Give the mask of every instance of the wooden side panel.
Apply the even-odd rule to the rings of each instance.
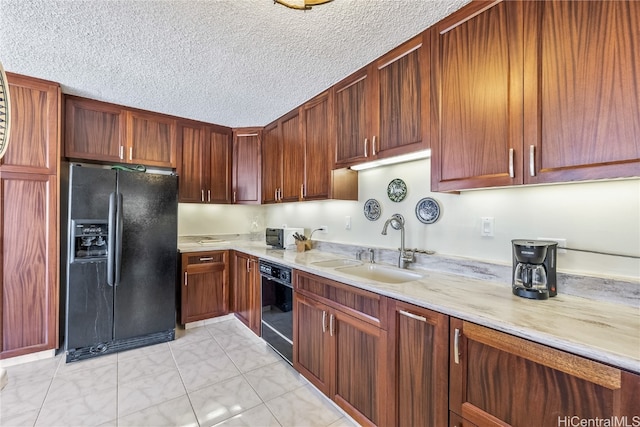
[[[297,201],[303,198],[304,159],[304,142],[302,138],[300,126],[300,116],[297,109],[295,112],[280,120],[281,133],[282,137],[282,171],[283,175],[282,192],[282,201]]]
[[[120,107],[95,101],[66,96],[65,131],[65,157],[72,158],[118,162],[124,162],[125,119],[123,111]]]
[[[531,11],[527,12],[528,55],[526,88],[528,92],[525,151],[525,180],[531,183],[632,176],[640,175],[640,30],[640,3],[636,1],[550,1],[530,4]],[[533,172],[529,167],[529,151],[533,145],[535,162]]]
[[[222,204],[231,203],[231,178],[232,156],[232,147],[231,134],[218,132],[210,129],[209,134],[210,170],[209,185],[207,196],[207,201],[211,203],[218,203]]]
[[[204,175],[203,165],[204,163],[205,149],[203,141],[203,129],[199,127],[180,126],[181,151],[180,162],[178,167],[179,183],[179,202],[204,202],[204,183],[203,179]]]
[[[0,288],[2,292],[2,328],[1,357],[3,358],[56,348],[58,343],[57,333],[58,305],[58,248],[57,231],[58,227],[57,204],[57,176],[50,175],[23,174],[0,172],[0,207],[2,211],[2,241],[0,245],[2,249],[2,263]]]
[[[137,164],[142,164],[152,166],[172,168],[176,168],[176,147],[177,127],[175,119],[156,114],[150,114],[131,111],[127,113],[127,125],[128,129],[127,144],[127,162]]]
[[[10,143],[4,156],[0,161],[0,167],[5,171],[25,172],[51,174],[55,174],[57,170],[59,131],[59,111],[61,98],[59,86],[54,83],[15,74],[7,73],[11,98],[11,128]]]

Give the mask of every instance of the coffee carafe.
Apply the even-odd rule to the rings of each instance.
[[[542,300],[557,294],[556,283],[556,263],[557,243],[550,241],[516,239],[512,241],[513,262],[512,287],[513,294],[523,297]]]

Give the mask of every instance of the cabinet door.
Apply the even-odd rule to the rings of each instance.
[[[305,157],[304,163],[305,167],[304,174],[304,199],[310,200],[319,199],[326,199],[330,197],[330,173],[332,165],[330,158],[331,124],[330,115],[329,94],[326,92],[308,103],[302,108],[302,122]]]
[[[392,349],[390,365],[390,370],[395,391],[393,403],[389,408],[392,418],[390,425],[405,426],[446,426],[448,411],[448,337],[449,323],[448,316],[396,300],[390,307],[390,345]]]
[[[527,426],[534,420],[536,425],[559,425],[563,419],[567,425],[572,416],[578,419],[609,419],[638,413],[637,399],[632,397],[640,388],[640,376],[624,372],[618,369],[539,344],[457,319],[451,319],[450,334],[450,409],[467,420],[479,426]]]
[[[11,141],[4,156],[0,161],[0,168],[4,171],[24,172],[48,174],[55,174],[57,170],[58,146],[60,128],[59,119],[59,112],[61,96],[59,86],[54,83],[15,74],[7,73],[11,101]]]
[[[436,114],[434,118],[431,167],[432,171],[432,189],[439,191],[518,184],[522,182],[522,154],[521,150],[523,138],[522,73],[522,14],[520,2],[499,2],[469,19],[470,14],[487,2],[474,3],[436,25],[437,33],[433,48],[435,71],[435,78],[433,92],[437,98]]]
[[[65,157],[113,162],[125,162],[124,147],[125,134],[126,128],[123,110],[119,106],[78,98],[66,96],[65,133]]]
[[[238,130],[234,130],[233,156],[233,203],[242,204],[260,204],[261,198],[260,187],[261,179],[261,142],[260,131],[257,129],[242,129]]]
[[[172,168],[176,168],[176,149],[177,129],[176,120],[159,114],[145,113],[134,111],[127,111],[127,134],[126,161],[129,163],[160,167]]]
[[[293,367],[325,394],[330,395],[334,369],[331,354],[331,337],[328,330],[330,311],[328,307],[314,299],[301,295],[294,291],[294,346]]]
[[[181,297],[181,324],[210,318],[226,314],[228,298],[228,270],[227,251],[220,252],[188,253],[182,255],[183,271],[183,279]]]
[[[281,201],[297,201],[303,199],[304,155],[304,146],[300,129],[300,117],[297,109],[280,120],[280,124],[282,139],[282,172],[283,176]]]
[[[370,93],[370,75],[371,69],[367,67],[344,80],[335,86],[334,105],[334,111],[336,131],[336,157],[335,162],[338,167],[348,166],[363,160],[370,155],[370,110],[371,106]]]
[[[240,320],[257,335],[260,335],[260,325],[261,321],[260,308],[260,279],[257,259],[246,254],[235,251],[233,273],[234,280],[234,297],[235,315]]]
[[[276,122],[267,126],[263,131],[264,140],[262,146],[262,185],[263,203],[274,203],[279,201],[281,190],[282,192],[282,139],[280,133],[280,128]]]
[[[532,183],[638,176],[640,168],[640,46],[640,1],[549,1],[527,3],[525,35],[527,49],[525,83],[525,182]]]
[[[212,128],[208,128],[209,151],[209,155],[205,157],[209,162],[209,168],[208,185],[206,197],[207,202],[212,203],[226,204],[231,203],[231,181],[232,151],[231,132],[227,132]]]
[[[58,344],[58,300],[59,296],[58,255],[57,177],[53,175],[24,174],[0,171],[0,264],[0,293],[2,300],[0,359],[57,348]]]
[[[178,166],[179,184],[179,202],[205,202],[205,170],[204,172],[206,150],[204,140],[204,129],[201,127],[194,127],[183,125],[179,127],[180,145],[180,161]]]
[[[387,390],[387,332],[377,327],[348,315],[335,309],[330,315],[329,322],[329,332],[333,339],[335,363],[335,381],[332,391],[333,400],[358,422],[363,425],[384,425],[385,421],[386,394]]]
[[[378,101],[373,104],[379,106],[374,112],[372,129],[376,130],[372,142],[372,155],[380,157],[387,157],[427,148],[430,144],[428,131],[430,118],[429,112],[430,94],[430,32],[425,32],[386,54],[375,63],[377,88],[376,95]]]

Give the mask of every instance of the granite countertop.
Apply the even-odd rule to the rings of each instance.
[[[267,248],[264,243],[227,240],[210,244],[182,242],[178,246],[180,252],[233,249],[304,271],[459,318],[631,371],[640,373],[640,308],[559,293],[556,297],[541,301],[522,298],[512,295],[510,283],[473,278],[462,275],[424,269],[411,269],[424,277],[419,280],[397,284],[389,284],[360,278],[343,273],[333,268],[317,267],[313,262],[348,257],[316,249],[300,253],[290,250],[275,250]]]

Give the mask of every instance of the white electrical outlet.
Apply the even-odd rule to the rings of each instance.
[[[319,226],[318,228],[322,234],[328,234],[328,226],[324,225]]]
[[[345,216],[345,230],[350,230],[351,228],[351,216]]]
[[[567,240],[564,238],[555,238],[539,237],[538,240],[543,240],[557,242],[558,244],[558,248],[557,252],[558,254],[562,253],[565,254],[567,253],[566,249],[562,249],[560,248],[567,247]]]

